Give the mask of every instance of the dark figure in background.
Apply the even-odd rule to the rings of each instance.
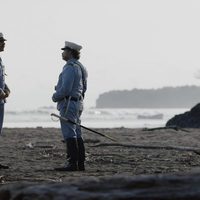
[[[9,96],[10,92],[9,88],[8,87],[5,82],[5,68],[2,61],[1,56],[0,59],[0,135],[2,132],[4,116],[4,105],[6,101],[6,98]],[[4,37],[2,33],[0,33],[0,52],[2,52],[4,51],[5,43],[6,39]],[[6,169],[10,167],[0,164],[0,170],[1,168]]]

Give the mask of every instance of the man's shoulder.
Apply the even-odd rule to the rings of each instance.
[[[74,66],[72,64],[68,63],[63,67],[63,69],[62,73],[72,73],[74,70]]]
[[[77,67],[81,69],[82,71],[86,71],[87,73],[87,70],[80,61],[76,60],[72,60],[68,62],[67,62],[65,66],[63,67],[69,70],[73,70],[72,69]]]

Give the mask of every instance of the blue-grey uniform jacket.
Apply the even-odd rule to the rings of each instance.
[[[57,102],[57,109],[60,110],[64,107],[66,107],[68,97],[69,98],[70,97],[78,99],[82,101],[84,94],[87,89],[87,75],[88,77],[87,71],[85,68],[78,60],[74,59],[69,59],[71,60],[68,60],[61,73],[59,76],[58,82],[55,88],[56,92],[53,94],[52,99],[55,102]]]
[[[2,60],[0,57],[0,89],[4,90],[7,89],[8,89],[8,87],[5,83],[5,68],[2,62]],[[6,101],[1,99],[0,102],[0,104],[4,104],[5,102]]]

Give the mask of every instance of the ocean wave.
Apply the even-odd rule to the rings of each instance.
[[[125,127],[136,127],[148,124],[165,124],[168,119],[172,117],[176,114],[186,111],[186,109],[128,109],[106,109],[86,108],[83,113],[81,117],[82,123],[91,125],[95,127],[107,127],[115,124],[119,125],[121,124]],[[39,107],[41,108],[30,110],[10,110],[5,112],[5,123],[10,124],[12,123],[17,124],[45,124],[49,124],[58,126],[59,123],[55,123],[52,119],[50,115],[52,113],[58,113],[55,107]],[[158,115],[163,117],[155,117],[152,120],[151,116],[158,116]]]

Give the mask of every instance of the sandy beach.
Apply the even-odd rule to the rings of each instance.
[[[83,136],[85,141],[87,157],[86,162],[86,172],[59,172],[53,171],[54,167],[62,166],[65,161],[65,149],[60,130],[55,128],[45,128],[39,127],[37,128],[4,128],[3,133],[0,139],[0,160],[2,164],[9,164],[10,169],[0,169],[0,179],[1,183],[12,183],[20,181],[37,182],[66,182],[69,178],[113,176],[114,175],[131,176],[143,174],[151,174],[182,173],[190,171],[200,166],[200,155],[194,151],[170,149],[135,148],[134,145],[145,146],[159,146],[190,147],[195,149],[200,147],[200,134],[199,129],[187,129],[187,132],[181,130],[177,131],[172,129],[164,130],[145,131],[142,129],[127,129],[123,128],[111,129],[94,129],[117,139],[116,143],[129,144],[129,146],[117,145],[113,142],[107,139],[87,131],[83,131]]]

